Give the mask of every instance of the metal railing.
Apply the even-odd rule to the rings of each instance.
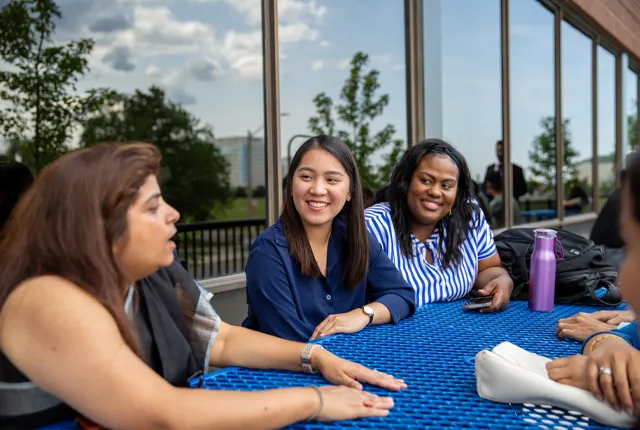
[[[197,279],[204,279],[230,275],[243,272],[248,256],[251,245],[256,238],[266,227],[266,219],[247,219],[230,221],[211,221],[177,224],[178,231],[176,240],[178,257],[186,269]],[[554,199],[532,199],[520,201],[524,223],[555,218],[556,203]],[[608,196],[601,196],[601,208]],[[568,215],[575,214],[567,211]]]
[[[177,224],[178,231],[176,241],[178,256],[185,268],[197,279],[204,279],[230,275],[243,272],[251,245],[255,239],[266,227],[266,219],[248,219],[244,220],[224,221],[211,221]]]

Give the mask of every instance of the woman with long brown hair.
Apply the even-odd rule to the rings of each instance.
[[[363,392],[359,380],[395,390],[406,387],[403,382],[337,357],[322,349],[311,353],[312,348],[223,323],[210,305],[206,293],[185,273],[178,271],[173,254],[178,212],[163,200],[158,183],[161,156],[152,144],[104,144],[69,153],[45,168],[17,205],[0,248],[0,426],[32,428],[79,415],[108,428],[277,428],[305,419],[333,420],[386,415],[394,401]],[[207,371],[209,365],[320,371],[329,382],[349,387],[294,388],[261,392],[239,392],[184,389],[193,371]]]
[[[363,192],[355,159],[347,146],[333,136],[319,135],[304,142],[293,157],[288,175],[281,218],[261,234],[253,244],[246,266],[248,315],[242,326],[290,340],[304,341],[339,333],[354,333],[374,324],[394,323],[414,313],[414,292],[389,259],[378,242],[367,231],[364,219]]]

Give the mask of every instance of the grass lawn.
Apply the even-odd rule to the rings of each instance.
[[[216,221],[225,221],[243,219],[249,219],[249,205],[248,198],[235,198],[225,209],[224,213],[219,213],[216,217]],[[265,198],[254,198],[255,208],[254,218],[264,218],[266,213],[265,208]]]

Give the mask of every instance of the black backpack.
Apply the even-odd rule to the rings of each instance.
[[[557,237],[564,250],[564,258],[557,260],[556,271],[555,304],[577,303],[610,306],[616,306],[622,302],[622,296],[616,284],[617,280],[617,270],[606,258],[602,247],[579,235],[565,230],[557,230]],[[533,228],[516,228],[507,230],[495,236],[494,240],[504,268],[508,271],[514,283],[514,287],[511,300],[528,300],[530,261],[534,248],[535,236]],[[562,256],[560,246],[556,245],[557,256]]]

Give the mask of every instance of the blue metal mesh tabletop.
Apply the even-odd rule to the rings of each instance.
[[[558,319],[568,317],[580,312],[595,312],[597,308],[576,306],[556,306],[553,313],[537,313],[528,311],[527,302],[512,302],[506,311],[495,314],[483,314],[462,311],[462,302],[430,304],[420,309],[415,316],[395,325],[383,325],[368,328],[356,334],[333,336],[320,342],[325,348],[340,356],[404,379],[410,387],[402,392],[391,394],[395,401],[395,407],[388,417],[333,423],[303,423],[290,427],[298,429],[368,428],[372,429],[477,428],[583,428],[593,429],[606,428],[577,414],[548,407],[501,404],[482,399],[476,393],[474,358],[478,351],[491,348],[504,341],[509,341],[529,351],[552,358],[580,353],[581,342],[559,340],[554,333]],[[277,371],[261,371],[231,368],[207,375],[204,384],[206,388],[219,389],[256,390],[325,383],[320,376]],[[366,386],[367,390],[380,394],[390,394],[384,390]]]
[[[529,351],[551,358],[555,358],[580,353],[581,342],[561,341],[554,335],[558,319],[568,317],[580,312],[595,312],[598,308],[578,306],[556,306],[553,313],[535,313],[528,310],[526,302],[512,302],[506,311],[494,314],[482,314],[462,311],[462,302],[430,304],[420,309],[414,316],[395,325],[390,324],[370,327],[356,334],[332,336],[319,342],[327,349],[340,356],[404,379],[410,387],[403,391],[391,394],[395,401],[395,407],[388,417],[329,423],[302,423],[290,427],[296,429],[320,429],[355,428],[378,429],[471,428],[503,428],[598,429],[606,428],[579,414],[548,406],[507,404],[496,403],[479,398],[476,390],[474,360],[475,354],[483,349],[490,349],[504,341],[509,341]],[[281,371],[266,371],[237,368],[229,368],[204,376],[204,387],[210,389],[233,390],[255,390],[325,384],[321,376]],[[366,385],[366,390],[383,395],[390,395],[387,391]]]

